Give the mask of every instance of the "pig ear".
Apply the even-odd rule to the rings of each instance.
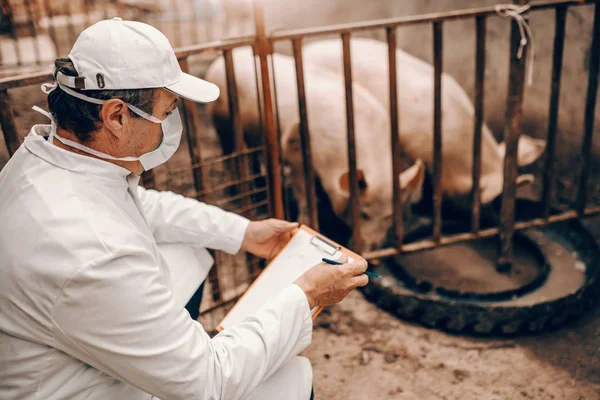
[[[400,181],[401,197],[403,202],[409,201],[411,203],[417,203],[421,200],[422,194],[422,190],[425,174],[425,167],[422,161],[419,158],[410,168],[400,174]]]
[[[545,149],[546,141],[542,139],[535,139],[530,137],[526,135],[521,135],[519,139],[518,150],[518,165],[522,167],[533,163],[541,156]],[[505,142],[500,143],[498,148],[500,157],[503,159],[505,154]]]
[[[358,187],[361,194],[365,192],[368,187],[364,174],[363,170],[357,168],[357,173]],[[349,170],[340,176],[339,183],[341,189],[346,193],[350,193],[350,187]]]

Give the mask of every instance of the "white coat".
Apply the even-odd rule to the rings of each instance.
[[[176,299],[169,270],[157,244],[177,243],[195,247],[207,271],[213,261],[204,248],[218,249],[233,254],[239,252],[248,222],[245,218],[173,193],[142,189],[130,171],[111,163],[66,151],[45,141],[50,129],[49,125],[36,125],[0,174],[0,399],[150,399],[154,396],[164,399],[309,399],[312,379],[309,361],[295,356],[311,342],[312,322],[307,297],[297,285],[290,285],[255,315],[211,339],[200,324],[190,318],[180,299]]]

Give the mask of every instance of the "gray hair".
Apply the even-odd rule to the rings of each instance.
[[[65,93],[62,88],[58,87],[48,94],[48,104],[49,110],[59,127],[73,133],[83,143],[91,140],[94,132],[100,128],[102,121],[100,114],[101,105],[85,101]],[[152,115],[156,89],[101,90],[90,90],[82,91],[78,89],[71,89],[87,96],[98,99],[107,100],[113,98],[118,98]],[[72,61],[67,58],[60,58],[55,61],[54,79],[59,71],[68,76],[79,76]],[[137,119],[142,117],[130,111],[130,115]]]

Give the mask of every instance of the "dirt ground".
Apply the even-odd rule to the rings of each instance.
[[[316,319],[312,345],[303,353],[312,361],[314,372],[315,398],[335,400],[370,399],[494,399],[562,399],[585,400],[600,399],[600,308],[596,308],[582,319],[557,331],[539,335],[505,339],[486,339],[451,335],[402,321],[382,311],[369,302],[358,292],[354,292],[340,304],[327,309]]]

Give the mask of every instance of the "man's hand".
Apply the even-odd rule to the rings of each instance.
[[[318,306],[325,306],[340,302],[354,289],[359,286],[365,286],[369,281],[367,275],[364,274],[367,268],[367,262],[362,260],[351,263],[347,263],[347,256],[338,261],[345,263],[342,265],[333,265],[326,263],[320,263],[307,271],[300,277],[295,282],[306,294],[311,309]]]
[[[276,219],[268,219],[261,221],[254,221],[250,222],[247,228],[241,248],[243,250],[265,259],[270,259],[276,255],[286,244],[297,230],[299,224]]]

